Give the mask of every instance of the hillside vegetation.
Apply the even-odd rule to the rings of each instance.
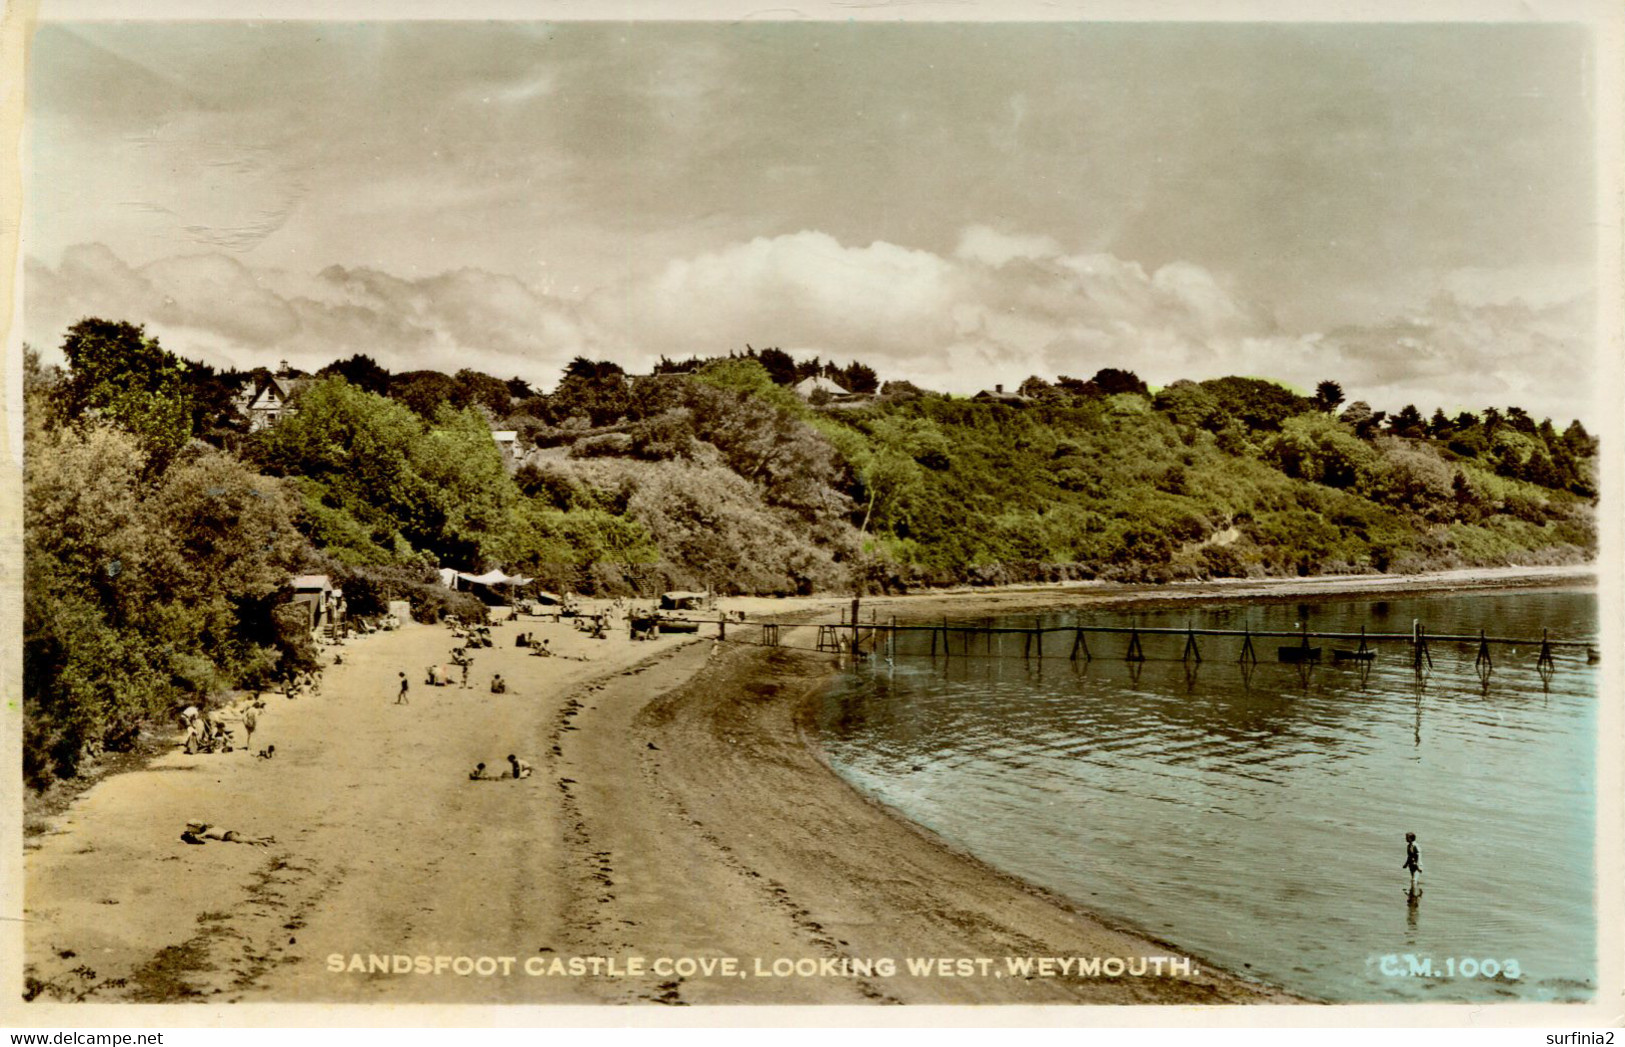
[[[1150,390],[1132,372],[1105,367],[1088,380],[1028,378],[1017,395],[958,399],[879,379],[868,365],[796,361],[777,349],[662,365],[634,379],[613,362],[574,360],[551,393],[473,371],[391,373],[362,355],[289,380],[295,412],[256,433],[232,404],[242,385],[270,372],[221,372],[174,357],[136,325],[87,318],[66,334],[66,372],[26,359],[25,627],[26,777],[36,785],[73,773],[87,751],[126,744],[141,723],[233,686],[255,686],[307,664],[310,644],[285,606],[292,572],[330,573],[356,614],[378,613],[386,599],[408,597],[430,616],[451,604],[432,569],[507,569],[555,591],[652,594],[670,586],[768,594],[1082,578],[1146,581],[1584,561],[1595,553],[1595,442],[1577,421],[1560,430],[1515,408],[1426,418],[1412,405],[1386,416],[1324,381],[1310,398],[1264,380],[1233,377]],[[858,396],[801,398],[791,384],[818,375]],[[518,452],[506,459],[490,433],[517,430]]]

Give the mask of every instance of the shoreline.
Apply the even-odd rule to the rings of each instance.
[[[355,952],[494,951],[523,956],[724,956],[828,962],[883,957],[1189,956],[1174,946],[986,864],[857,790],[829,768],[811,718],[834,657],[687,635],[634,644],[621,635],[595,642],[565,625],[521,621],[495,628],[496,648],[478,652],[475,691],[413,687],[410,707],[391,706],[396,667],[419,665],[452,640],[444,627],[416,625],[351,643],[317,699],[273,702],[256,737],[278,742],[279,760],[166,753],[144,770],[103,777],[26,848],[28,973],[46,1000],[170,1002],[856,1004],[1313,1002],[1192,959],[1200,976],[1099,979],[877,976],[722,979],[702,976],[486,980],[347,976],[324,968],[324,957]],[[1517,572],[1136,587],[1080,585],[865,598],[865,605],[903,613],[1001,613],[1017,608],[1434,592],[1581,584],[1593,571],[1529,569]],[[781,622],[787,645],[812,647],[813,625],[849,604],[846,598],[724,598],[727,609]],[[193,817],[281,840],[269,848],[176,845],[179,825]],[[537,767],[530,781],[483,784],[463,781],[467,766],[517,749]],[[517,630],[551,636],[560,658],[533,659],[511,645]],[[512,695],[487,695],[481,686],[494,668],[510,680]],[[75,973],[95,956],[96,982]]]

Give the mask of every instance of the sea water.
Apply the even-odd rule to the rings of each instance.
[[[1239,638],[1198,637],[1202,661],[1184,660],[1184,636],[1142,637],[1146,663],[1124,662],[1129,636],[1088,635],[1091,659],[1070,660],[1073,634],[1049,633],[1042,660],[1024,656],[1024,636],[952,638],[953,656],[932,655],[929,633],[904,633],[895,646],[840,677],[827,696],[820,727],[831,762],[855,786],[986,861],[1234,971],[1329,1001],[1589,1000],[1595,988],[1596,669],[1582,649],[1558,649],[1554,672],[1537,671],[1538,647],[1493,646],[1491,671],[1476,666],[1477,644],[1431,643],[1432,668],[1417,677],[1409,642],[1383,642],[1373,663],[1333,665],[1332,649],[1356,644],[1321,640],[1324,662],[1309,669],[1277,661],[1277,648],[1295,641],[1255,639],[1257,667],[1238,665]],[[1211,605],[1170,610],[1050,611],[1037,624],[1274,630],[1410,633],[1416,620],[1430,633],[1586,639],[1596,634],[1596,599],[1590,590],[1543,590],[1457,596]],[[1416,832],[1422,859],[1422,893],[1412,897],[1404,862],[1406,832]],[[961,622],[1031,629],[1028,616]]]

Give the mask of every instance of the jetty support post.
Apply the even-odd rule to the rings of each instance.
[[[1250,634],[1250,627],[1244,627],[1244,641],[1237,662],[1246,665],[1256,665],[1258,660]]]
[[[1433,663],[1428,645],[1425,629],[1418,619],[1413,621],[1413,670],[1420,675],[1424,670],[1424,664],[1427,669],[1433,668]]]
[[[1193,659],[1199,663],[1203,660],[1193,629],[1188,626],[1187,631],[1187,640],[1182,657],[1187,662]]]
[[[1125,656],[1125,661],[1134,662],[1144,662],[1145,658],[1137,628],[1132,628],[1129,644]]]
[[[1075,628],[1074,642],[1070,654],[1071,661],[1077,660],[1080,650],[1085,661],[1092,661],[1092,656],[1089,650],[1084,633],[1081,628]]]
[[[1475,668],[1485,672],[1493,668],[1492,655],[1486,638],[1485,631],[1481,628],[1480,635],[1480,641],[1475,659]]]
[[[1035,617],[1034,626],[1034,635],[1036,638],[1036,644],[1037,656],[1041,661],[1043,658],[1043,632],[1040,620]]]
[[[1554,670],[1555,666],[1552,648],[1549,639],[1549,630],[1543,629],[1541,649],[1537,661],[1537,669]]]

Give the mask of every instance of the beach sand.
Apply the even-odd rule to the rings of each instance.
[[[318,695],[291,700],[268,694],[252,749],[275,743],[277,756],[171,754],[91,787],[43,834],[27,841],[25,936],[30,990],[38,1000],[419,1003],[1285,1003],[1292,998],[1193,961],[1192,977],[1061,978],[909,973],[906,958],[1002,958],[1183,956],[1178,948],[1109,924],[966,856],[859,795],[824,766],[808,724],[816,689],[834,667],[831,655],[753,646],[759,630],[739,626],[719,645],[713,632],[632,643],[623,630],[597,641],[563,623],[520,621],[493,628],[494,648],[476,650],[469,688],[426,686],[424,667],[447,660],[455,642],[446,626],[414,625],[349,641]],[[1388,579],[1126,589],[1078,586],[865,600],[865,616],[994,612],[1130,599],[1294,597],[1399,591]],[[513,958],[507,975],[334,971],[355,956]],[[724,600],[730,610],[828,622],[848,600]],[[658,974],[648,968],[659,958],[735,958],[746,976]],[[264,847],[179,839],[194,819],[275,841]],[[477,761],[500,774],[511,751],[536,767],[530,779],[472,782],[466,776]],[[552,959],[615,957],[617,974],[547,974]],[[1576,572],[1499,573],[1487,585],[1579,580]],[[519,631],[549,638],[559,657],[535,658],[513,644]],[[1463,577],[1409,580],[1406,591],[1465,588],[1479,583]],[[778,959],[816,967],[812,975],[760,977]],[[785,626],[785,648],[814,646],[812,627]],[[853,974],[853,961],[893,959],[896,973]],[[394,705],[399,670],[411,678],[410,705]],[[493,671],[509,680],[508,694],[488,693]]]

